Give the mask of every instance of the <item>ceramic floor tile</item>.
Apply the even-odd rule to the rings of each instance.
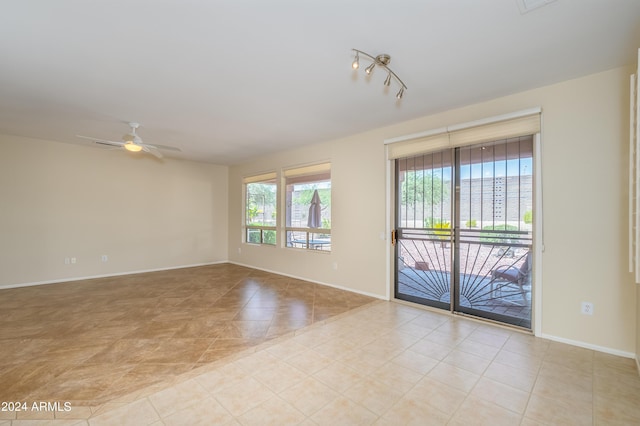
[[[475,355],[488,360],[493,360],[500,351],[500,349],[494,346],[468,339],[457,345],[455,349]]]
[[[160,419],[157,413],[150,402],[146,399],[142,399],[131,404],[105,412],[105,413],[89,419],[89,426],[111,426],[116,424],[125,426],[128,425],[135,426],[148,425]]]
[[[333,362],[331,358],[324,356],[310,348],[306,350],[286,359],[286,362],[299,370],[308,374],[312,374],[326,367]]]
[[[237,417],[276,395],[267,387],[252,377],[248,378],[241,380],[236,384],[219,391],[216,391],[212,393],[216,400],[233,415]]]
[[[473,354],[455,349],[454,349],[441,361],[443,362],[468,371],[481,375],[487,368],[491,361]]]
[[[226,424],[234,420],[233,416],[212,397],[203,400],[199,401],[172,414],[162,418],[162,424],[166,426],[198,426],[221,425]]]
[[[593,420],[593,404],[587,402],[551,399],[534,394],[530,398],[524,417],[534,420],[551,424],[583,425],[592,424]]]
[[[479,375],[455,366],[442,362],[436,366],[428,373],[428,377],[432,378],[462,391],[469,392],[473,388],[480,377]]]
[[[332,389],[328,386],[320,381],[312,377],[308,377],[296,385],[287,389],[279,394],[280,397],[288,402],[302,413],[308,416],[312,415],[321,408],[340,396],[340,394]]]
[[[298,424],[305,420],[305,415],[284,400],[278,397],[274,397],[247,412],[238,418],[239,421],[242,425],[249,426],[253,425],[258,426],[270,426],[293,425]]]
[[[45,398],[52,389],[76,402],[85,404],[100,403],[134,394],[149,386],[157,386],[195,368],[239,355],[271,339],[291,333],[314,322],[313,313],[317,304],[323,320],[373,302],[371,298],[316,284],[229,264],[216,265],[12,289],[0,290],[0,300],[12,301],[0,314],[0,340],[16,342],[0,346],[0,382],[7,385],[0,387],[0,397],[7,400],[39,395]],[[92,371],[96,379],[93,384],[80,380],[69,370]],[[293,344],[280,350],[275,356],[285,358],[295,354]],[[116,377],[124,365],[131,369],[120,377]]]
[[[252,376],[271,389],[273,392],[278,393],[296,384],[306,378],[307,374],[288,364],[283,361],[278,361],[271,364],[269,368],[256,372]]]
[[[319,380],[337,392],[343,392],[363,379],[366,375],[339,361],[336,361],[323,369],[313,374],[313,377]]]
[[[640,395],[636,394],[628,394],[622,399],[596,395],[595,400],[595,419],[596,424],[611,425],[635,425],[640,424]]]
[[[372,378],[366,378],[361,381],[344,392],[343,395],[366,408],[374,413],[381,415],[385,413],[392,405],[404,395],[404,392]]]
[[[471,424],[480,426],[484,425],[489,426],[510,426],[520,424],[522,416],[485,400],[473,397],[468,397],[454,415],[448,424],[454,426],[466,426]]]
[[[233,386],[250,377],[250,373],[233,363],[231,363],[200,375],[194,378],[198,383],[210,393],[224,391],[225,388]]]
[[[390,361],[396,364],[407,368],[422,376],[430,372],[435,367],[439,364],[437,360],[410,350],[406,350]]]
[[[397,363],[390,362],[385,364],[374,371],[370,376],[376,379],[376,380],[385,384],[390,388],[392,388],[404,393],[408,392],[417,383],[421,380],[423,376],[410,369],[407,368]]]
[[[435,407],[435,404],[428,404],[426,399],[421,395],[416,393],[409,393],[403,397],[390,408],[384,415],[379,423],[386,425],[435,426],[446,425],[451,417],[451,413],[443,411]]]
[[[537,375],[533,373],[499,363],[494,361],[484,372],[484,376],[493,380],[524,391],[526,392],[530,392],[534,385]]]
[[[484,377],[482,377],[478,382],[470,394],[471,396],[488,401],[503,408],[507,409],[518,414],[523,414],[526,408],[530,395],[529,393],[503,384]]]
[[[442,383],[429,377],[425,377],[413,388],[404,396],[422,401],[425,403],[431,405],[439,410],[450,414],[455,412],[467,396],[467,392],[458,389]]]
[[[450,346],[437,343],[431,340],[427,340],[425,337],[410,347],[409,350],[420,354],[440,361],[446,357],[452,350]]]
[[[160,416],[161,417],[166,417],[199,401],[209,397],[208,393],[196,380],[192,379],[178,384],[171,387],[148,396],[149,399]]]
[[[543,396],[552,399],[565,399],[573,401],[579,401],[586,402],[591,404],[593,401],[593,389],[589,382],[586,383],[582,381],[573,382],[559,379],[551,376],[538,376],[532,392],[535,395]]]
[[[371,424],[378,419],[378,416],[369,410],[354,402],[344,397],[339,397],[327,405],[322,408],[311,417],[311,420],[321,426],[324,425],[330,426],[339,425],[367,425]]]
[[[539,357],[512,352],[505,349],[503,349],[495,356],[494,360],[498,363],[529,372],[532,374],[538,374],[540,368],[542,364],[543,359]]]

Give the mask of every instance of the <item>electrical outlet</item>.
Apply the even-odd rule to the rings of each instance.
[[[589,302],[582,302],[581,307],[581,313],[585,315],[593,315],[594,307],[593,303]]]
[[[104,262],[108,262],[108,255],[102,255],[101,257],[101,261]]]
[[[67,265],[71,264],[70,263],[70,259],[69,257],[65,257],[64,262]]]
[[[75,264],[77,263],[77,259],[76,257],[72,257],[71,260],[71,264]]]

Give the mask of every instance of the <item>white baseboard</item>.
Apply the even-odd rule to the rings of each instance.
[[[314,280],[307,278],[268,269],[264,268],[260,268],[252,265],[243,264],[238,262],[228,261],[229,263],[245,267],[275,274],[289,277],[322,285],[346,291],[363,295],[382,300],[387,300],[384,296],[367,292],[357,290],[350,288],[337,285]]]
[[[224,263],[229,263],[227,260],[222,261],[185,265],[151,269],[131,271],[107,274],[89,276],[64,278],[52,280],[5,285],[0,286],[0,290],[5,289],[43,285],[52,284],[100,278],[104,278],[145,273],[187,268],[212,265]]]
[[[630,352],[622,351],[615,349],[587,343],[573,340],[551,335],[540,333],[535,336],[538,337],[554,341],[588,349],[609,354],[618,356],[626,358],[635,359],[638,364],[638,359],[634,353]]]

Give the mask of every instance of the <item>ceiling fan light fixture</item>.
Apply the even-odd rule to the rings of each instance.
[[[352,49],[355,53],[355,58],[352,64],[353,69],[359,69],[359,57],[361,53],[367,59],[371,60],[371,64],[365,68],[366,75],[371,75],[375,67],[378,66],[387,71],[387,75],[384,81],[384,87],[390,87],[392,78],[401,86],[396,96],[398,100],[402,99],[404,92],[407,87],[404,83],[389,67],[391,59],[390,55],[386,54],[382,54],[375,56],[375,57],[357,49]]]
[[[124,144],[124,148],[129,151],[132,152],[139,152],[143,149],[142,146],[136,144],[132,142],[128,142]]]

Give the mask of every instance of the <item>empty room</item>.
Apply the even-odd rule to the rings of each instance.
[[[356,1],[126,1],[29,0],[5,5],[0,26],[0,426],[39,424],[84,425],[631,425],[640,423],[640,99],[639,91],[640,2],[630,0]]]

